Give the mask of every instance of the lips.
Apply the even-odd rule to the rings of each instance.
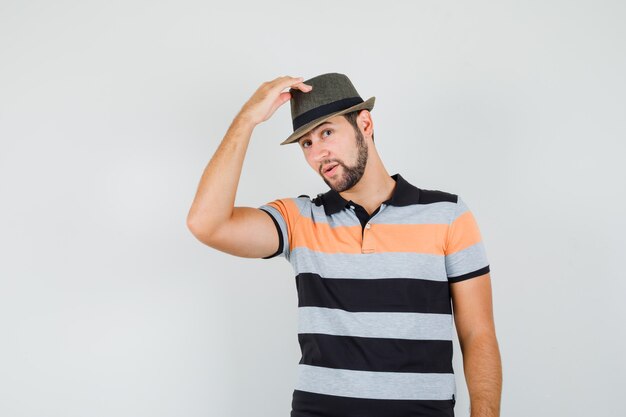
[[[328,170],[333,168],[339,164],[335,162],[333,163],[327,164],[322,171],[324,172],[328,171]]]
[[[328,176],[333,175],[339,165],[340,164],[333,164],[326,166],[323,172],[324,172],[324,175]]]

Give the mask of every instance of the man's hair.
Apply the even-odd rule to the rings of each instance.
[[[351,124],[357,133],[359,132],[359,128],[356,119],[357,121],[358,114],[364,109],[360,109],[362,110],[359,110],[343,114],[343,115],[347,121]],[[372,132],[372,142],[374,142],[374,132]]]

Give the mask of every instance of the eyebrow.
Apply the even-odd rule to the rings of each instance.
[[[323,126],[328,124],[333,125],[333,123],[329,121],[325,121],[312,130],[306,134],[302,136],[298,139],[298,143],[299,142],[315,132],[316,132]]]

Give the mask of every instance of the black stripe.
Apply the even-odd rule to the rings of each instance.
[[[309,273],[301,273],[296,276],[296,284],[298,296],[298,303],[299,307],[310,306],[337,308],[353,312],[404,312],[452,314],[450,299],[449,286],[447,281],[434,281],[421,279],[403,278],[366,279],[322,278],[319,274]]]
[[[448,281],[451,283],[454,283],[462,281],[471,278],[477,277],[485,274],[489,272],[490,271],[489,266],[488,264],[487,266],[486,266],[482,268],[462,275],[453,277],[448,277]]]
[[[279,245],[277,251],[273,254],[269,256],[261,258],[264,259],[269,259],[279,255],[283,250],[283,235],[278,222],[270,212],[264,209],[259,209],[261,210],[268,214],[273,221],[276,227],[278,234],[279,241]]]
[[[454,400],[408,400],[402,399],[390,400],[355,398],[314,393],[294,389],[293,393],[291,417],[355,417],[413,416],[430,417],[454,417]]]
[[[377,372],[449,373],[453,373],[452,365],[453,345],[452,340],[420,340],[393,338],[342,336],[317,333],[298,333],[298,339],[302,354],[299,364],[304,364],[329,368],[359,370]]]
[[[302,126],[316,119],[335,112],[349,108],[363,102],[362,97],[349,97],[351,98],[346,98],[322,105],[312,109],[294,118],[292,122],[294,131],[295,131]]]

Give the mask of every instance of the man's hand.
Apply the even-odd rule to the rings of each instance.
[[[271,81],[267,81],[263,83],[243,106],[239,112],[238,116],[243,118],[256,125],[270,118],[277,108],[286,102],[290,100],[291,96],[290,92],[281,92],[286,88],[296,88],[304,92],[310,92],[313,86],[302,83],[303,77],[298,77],[282,76]]]

